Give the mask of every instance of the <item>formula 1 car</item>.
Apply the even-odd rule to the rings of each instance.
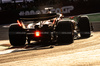
[[[77,17],[77,21],[73,20],[71,16],[70,18],[72,19],[68,19],[68,20],[64,18],[65,17],[61,14],[52,13],[50,14],[40,14],[36,15],[32,16],[34,15],[25,16],[21,16],[19,20],[17,20],[17,23],[11,24],[9,30],[9,39],[12,46],[21,46],[25,45],[26,41],[27,41],[29,45],[31,42],[32,41],[44,42],[44,44],[50,44],[48,43],[52,44],[52,42],[63,43],[73,43],[75,38],[77,39],[79,36],[80,33],[80,37],[85,38],[87,38],[91,36],[91,24],[89,22],[89,18],[86,16],[79,16]]]

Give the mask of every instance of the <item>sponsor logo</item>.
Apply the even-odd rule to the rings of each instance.
[[[63,6],[65,7],[52,9],[50,11],[53,13],[61,13],[65,14],[66,13],[70,13],[73,9],[74,11],[74,7],[72,6]],[[22,16],[26,15],[30,15],[43,14],[47,14],[49,12],[46,10],[38,10],[36,11],[33,10],[29,11],[20,11],[19,15]]]

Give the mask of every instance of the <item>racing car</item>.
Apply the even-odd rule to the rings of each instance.
[[[32,42],[30,41],[35,41],[44,43],[44,45],[52,44],[53,42],[62,43],[60,44],[65,43],[73,43],[74,41],[74,39],[76,39],[80,37],[85,38],[87,38],[91,36],[91,27],[92,27],[89,21],[89,18],[86,16],[77,16],[75,21],[73,18],[74,17],[67,17],[70,19],[66,19],[62,14],[55,13],[52,13],[48,14],[39,14],[32,16],[34,15],[21,16],[17,21],[17,23],[14,23],[10,25],[9,30],[9,39],[12,46],[24,46],[26,43],[27,41],[29,45]]]

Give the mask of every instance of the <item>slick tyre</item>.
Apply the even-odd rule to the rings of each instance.
[[[58,43],[73,43],[74,39],[73,38],[73,26],[71,22],[69,21],[62,21],[58,23],[56,30],[58,35],[57,40]]]
[[[15,25],[11,25],[9,29],[9,40],[12,46],[24,46],[26,41],[26,37],[25,30],[21,27],[19,27],[16,23]]]
[[[80,34],[82,38],[86,38],[90,37],[91,33],[90,25],[89,20],[89,18],[87,17],[80,17],[78,22],[78,26],[80,31]]]

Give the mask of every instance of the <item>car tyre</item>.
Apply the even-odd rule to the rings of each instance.
[[[87,17],[80,17],[78,22],[78,26],[80,31],[80,34],[82,38],[86,38],[90,37],[91,33],[90,25],[89,20],[89,18]]]
[[[73,25],[71,21],[62,21],[58,23],[56,30],[58,35],[57,40],[58,43],[73,43],[74,39],[73,29]]]
[[[9,29],[9,40],[12,46],[24,46],[26,41],[26,37],[25,30],[21,27],[19,25],[15,24],[16,25],[11,25]]]

